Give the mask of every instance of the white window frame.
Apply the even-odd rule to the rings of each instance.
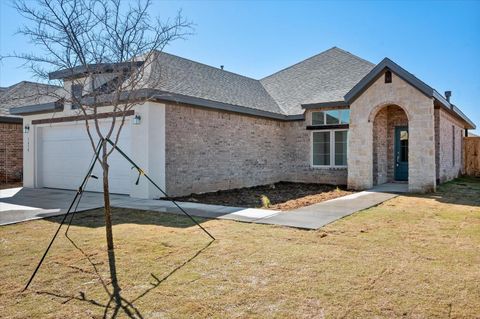
[[[326,129],[324,130],[321,129],[317,130],[312,130],[310,136],[310,163],[311,167],[316,168],[346,168],[349,166],[347,165],[335,165],[335,132],[340,131],[347,131],[347,137],[348,135],[348,129]],[[330,136],[330,165],[314,165],[313,152],[313,136],[315,132],[329,132]],[[348,137],[347,140],[347,163],[348,161],[348,152],[349,148],[348,141]]]

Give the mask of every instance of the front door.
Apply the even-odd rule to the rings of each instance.
[[[407,126],[395,127],[395,180],[402,181],[408,181],[408,143],[409,135]]]

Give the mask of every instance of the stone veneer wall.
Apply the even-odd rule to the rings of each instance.
[[[315,169],[310,166],[310,131],[306,130],[307,121],[285,122],[213,110],[204,109],[182,105],[166,105],[166,188],[169,195],[174,196],[267,184],[282,181],[311,182],[338,184],[346,184],[347,169]]]
[[[7,183],[22,181],[23,161],[23,127],[21,123],[0,123],[0,184]]]
[[[385,83],[382,75],[364,91],[350,106],[351,113],[349,139],[348,174],[348,186],[355,189],[367,189],[373,186],[373,122],[378,112],[384,107],[390,105],[398,105],[407,113],[409,129],[409,191],[416,192],[424,192],[434,190],[436,186],[435,145],[434,112],[433,99],[426,96],[395,74],[392,74],[392,83]]]
[[[452,179],[458,177],[462,170],[463,166],[463,144],[464,130],[462,124],[445,111],[441,109],[435,109],[436,135],[436,156],[438,160],[436,176],[441,183]],[[455,143],[453,143],[453,129],[455,132]]]

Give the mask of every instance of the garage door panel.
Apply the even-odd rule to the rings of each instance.
[[[37,177],[39,186],[55,188],[72,189],[77,189],[81,183],[90,165],[94,152],[87,134],[84,124],[75,123],[75,124],[44,127],[40,128],[37,144],[38,145],[37,160]],[[117,193],[129,194],[132,183],[133,175],[131,170],[131,166],[118,152],[114,151],[109,157],[109,169],[110,192]],[[92,174],[99,178],[97,179],[90,178],[86,188],[89,191],[102,191],[103,187],[102,182],[102,170],[98,161]],[[118,144],[126,154],[130,154],[130,126],[128,121],[123,127],[119,143]],[[106,127],[111,123],[104,123],[102,129],[106,131]]]

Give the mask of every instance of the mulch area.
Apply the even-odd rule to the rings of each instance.
[[[306,183],[280,182],[274,184],[213,192],[201,194],[192,194],[187,196],[171,198],[178,201],[194,202],[206,204],[211,204],[229,206],[235,206],[251,208],[266,208],[276,210],[291,210],[347,195],[352,194],[352,191],[346,190],[346,186],[335,186],[322,184]],[[265,198],[262,202],[262,196],[266,196],[271,204],[267,207],[264,206]]]

